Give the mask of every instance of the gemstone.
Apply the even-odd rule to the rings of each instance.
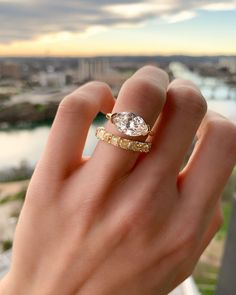
[[[131,112],[123,112],[119,113],[115,113],[112,117],[112,121],[119,131],[127,135],[132,136],[143,136],[147,135],[149,131],[149,127],[145,122],[143,118]]]
[[[139,151],[139,146],[137,142],[135,142],[132,147],[133,151]]]
[[[96,136],[99,138],[103,138],[104,134],[105,134],[105,130],[103,128],[99,127],[98,127],[96,131]]]
[[[147,151],[148,153],[150,149],[150,145],[149,144],[145,144],[143,147],[143,152],[147,153]]]
[[[119,142],[120,138],[116,136],[112,136],[111,141],[111,143],[115,146],[119,146]]]
[[[123,149],[128,149],[130,141],[126,139],[122,138],[119,143],[120,147],[125,148]]]
[[[104,134],[104,140],[108,142],[109,144],[112,138],[112,134],[107,132],[107,133]]]

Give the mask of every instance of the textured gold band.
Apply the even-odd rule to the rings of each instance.
[[[117,136],[113,134],[106,131],[104,127],[98,127],[96,130],[96,137],[101,140],[113,145],[119,147],[123,149],[132,151],[137,152],[146,153],[150,152],[151,148],[151,143],[147,142],[142,142],[131,140]]]

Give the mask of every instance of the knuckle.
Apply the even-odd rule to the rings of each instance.
[[[139,196],[137,201],[135,205],[129,206],[123,211],[113,216],[115,221],[114,227],[112,231],[116,235],[121,235],[135,231],[139,233],[140,236],[148,235],[149,230],[150,226],[152,226],[156,219],[156,210],[153,210],[154,204],[154,198],[148,198],[143,197],[143,198]],[[142,216],[142,218],[139,217]]]
[[[226,119],[220,117],[218,118],[213,118],[207,121],[206,126],[206,132],[214,141],[218,142],[222,143],[221,144],[227,152],[229,156],[231,155],[236,156],[236,125],[232,122]]]
[[[59,105],[59,112],[63,114],[71,114],[75,113],[76,114],[80,113],[84,115],[84,116],[88,115],[88,117],[91,113],[92,108],[93,110],[94,103],[96,103],[92,96],[95,92],[99,97],[104,97],[111,96],[111,92],[109,86],[105,83],[98,81],[92,81],[85,84],[75,91],[64,98]]]
[[[70,94],[63,99],[59,105],[59,113],[62,115],[83,113],[81,114],[85,115],[89,113],[92,106],[92,103],[88,97],[86,97],[83,93],[83,95],[80,93],[74,93]]]
[[[165,97],[165,91],[163,87],[154,81],[151,80],[146,78],[140,77],[130,77],[124,84],[122,88],[122,92],[126,97],[126,99],[130,99],[129,98],[133,100],[135,98],[137,104],[138,104],[140,99],[140,104],[146,103],[151,103],[153,108],[153,103],[155,102],[159,104],[161,101],[161,104],[164,103]]]
[[[172,84],[177,85],[175,86],[179,85],[181,87],[190,87],[196,90],[197,89],[195,84],[190,80],[189,80],[182,78],[177,78],[173,80]]]
[[[146,65],[144,65],[141,69],[141,70],[152,71],[156,71],[160,69],[152,65],[148,64]]]
[[[156,95],[159,95],[160,97],[164,97],[165,93],[164,88],[156,82],[156,80],[147,79],[147,78],[136,77],[135,79],[137,84],[138,90],[145,94],[145,93],[148,95],[152,95],[154,94],[156,98]]]
[[[93,88],[95,89],[93,90],[99,90],[101,92],[106,94],[106,93],[110,92],[110,88],[107,83],[100,81],[98,81],[94,80],[96,81],[91,81],[87,83],[83,86],[82,86],[81,90],[83,88],[88,88],[86,87]]]
[[[175,108],[184,112],[184,113],[188,113],[197,117],[201,117],[205,114],[207,109],[207,105],[205,100],[201,94],[191,86],[177,86],[169,89],[168,93],[171,101],[170,102],[174,108]]]
[[[147,71],[145,72],[153,73],[156,77],[158,73],[159,76],[161,76],[167,81],[169,80],[169,76],[168,76],[167,72],[155,66],[148,64],[150,65],[146,65],[141,68],[142,71]]]
[[[113,220],[108,220],[106,224],[106,226],[104,230],[104,235],[106,236],[106,240],[109,241],[113,241],[117,239],[119,240],[126,236],[131,230],[131,217],[126,215],[122,215],[116,214]]]

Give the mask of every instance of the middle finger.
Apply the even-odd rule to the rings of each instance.
[[[155,129],[156,135],[154,139],[152,149],[146,160],[139,167],[139,171],[150,171],[149,174],[153,175],[154,179],[162,173],[165,179],[166,175],[173,177],[174,181],[178,174],[186,154],[190,147],[199,126],[206,112],[207,106],[203,97],[195,85],[188,81],[182,80],[175,80],[168,86],[167,96],[167,100],[161,116]],[[151,165],[152,163],[156,163],[156,165]]]

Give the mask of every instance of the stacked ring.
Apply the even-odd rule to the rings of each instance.
[[[104,127],[98,127],[96,130],[96,136],[98,139],[108,143],[114,146],[116,146],[126,150],[128,150],[136,152],[146,153],[150,152],[151,148],[151,143],[149,142],[142,142],[131,140],[117,136],[113,134],[106,131]]]
[[[154,132],[151,130],[150,125],[148,125],[142,117],[132,112],[121,112],[119,113],[110,113],[106,114],[106,118],[112,122],[117,128],[120,132],[129,136],[146,136],[148,135],[153,136]]]

